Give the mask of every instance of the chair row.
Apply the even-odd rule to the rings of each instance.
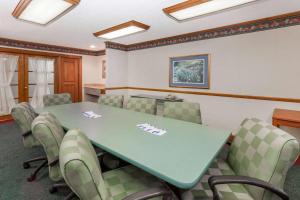
[[[100,162],[102,158],[107,153],[103,152],[96,154],[95,150],[90,141],[82,131],[78,130],[69,130],[66,134],[61,124],[53,114],[46,112],[37,115],[29,104],[24,102],[19,104],[12,109],[12,115],[20,127],[22,132],[24,145],[27,147],[42,146],[46,155],[44,162],[40,165],[39,170],[34,172],[28,179],[30,182],[34,180],[38,171],[48,165],[50,179],[55,182],[59,182],[63,180],[68,184],[58,183],[53,185],[49,190],[52,194],[59,188],[68,187],[73,191],[64,199],[71,199],[76,196],[83,200],[124,199],[130,200],[147,199],[161,196],[162,198],[173,197],[172,191],[165,186],[160,180],[141,170],[131,165],[105,172],[102,172]],[[27,160],[27,166],[23,168],[29,168],[30,166]]]
[[[165,102],[164,107],[163,116],[166,117],[185,121],[202,124],[200,106],[198,103],[184,102]],[[136,98],[132,97],[128,99],[127,104],[125,108],[131,110],[151,114],[156,114],[156,100],[147,98]],[[98,101],[98,103],[105,105],[114,107],[123,108],[123,104],[124,98],[122,95],[109,95],[101,95]]]
[[[68,198],[72,197],[76,194],[81,200],[94,199],[124,199],[128,200],[141,199],[160,196],[175,198],[172,192],[161,183],[158,179],[135,167],[130,165],[103,173],[95,151],[87,137],[79,130],[71,130],[65,133],[59,121],[51,113],[43,113],[38,116],[30,106],[26,103],[21,103],[12,110],[12,114],[21,128],[25,145],[42,145],[47,156],[46,163],[49,168],[49,176],[54,181],[64,180],[74,193],[70,194]],[[227,159],[215,159],[205,174],[195,187],[180,193],[181,198],[186,200],[193,199],[215,199],[219,196],[223,199],[227,200],[247,199],[270,200],[275,198],[276,194],[283,199],[288,199],[287,195],[282,190],[288,169],[292,166],[299,154],[299,145],[296,139],[284,131],[255,118],[251,118],[243,121],[229,150]],[[63,184],[58,184],[53,187],[51,191],[57,188],[64,186]],[[99,156],[103,157],[103,151]]]
[[[202,124],[200,106],[198,103],[182,102],[164,102],[164,109],[163,116],[166,117],[185,121]],[[156,114],[156,100],[147,98],[136,98],[130,97],[127,103],[126,109],[151,114]],[[57,105],[73,103],[72,102],[70,94],[66,93],[58,94],[45,95],[43,98],[44,106],[50,106]],[[101,95],[97,103],[101,104],[121,108],[123,108],[124,100],[124,95],[109,95]]]

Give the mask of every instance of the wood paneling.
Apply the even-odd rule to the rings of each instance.
[[[58,93],[62,93],[66,92],[71,94],[73,102],[77,102],[81,101],[82,97],[82,83],[81,79],[82,74],[81,67],[81,59],[77,59],[64,57],[60,57],[59,60],[60,63],[58,71],[59,82]]]
[[[187,94],[198,95],[211,96],[226,97],[233,98],[248,99],[261,100],[274,101],[285,102],[296,103],[300,103],[300,99],[292,98],[277,97],[259,96],[247,95],[235,94],[221,93],[209,92],[193,91],[181,90],[161,89],[153,88],[133,87],[109,87],[104,90],[117,90],[130,89],[134,90],[151,91],[159,92],[174,93]]]

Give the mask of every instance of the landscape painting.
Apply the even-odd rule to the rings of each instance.
[[[180,57],[176,57],[170,58],[170,73],[169,77],[170,81],[170,87],[181,87],[196,88],[200,88],[209,89],[209,56],[210,55],[206,54],[204,55],[200,55]]]

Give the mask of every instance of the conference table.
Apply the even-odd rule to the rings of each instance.
[[[79,129],[84,132],[94,145],[115,156],[157,177],[162,180],[182,189],[188,189],[193,187],[205,173],[210,164],[218,154],[230,135],[230,131],[223,130],[202,125],[145,113],[137,112],[125,109],[112,107],[90,102],[77,103],[53,106],[37,109],[38,113],[47,111],[55,115],[61,123],[65,129]],[[166,133],[162,135],[155,135],[145,131],[136,125],[147,123],[155,127],[166,130]],[[97,114],[101,115],[101,117],[93,119],[87,117],[82,114],[87,111],[92,111]]]

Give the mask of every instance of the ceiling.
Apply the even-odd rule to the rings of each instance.
[[[261,0],[236,8],[209,15],[184,22],[178,22],[165,15],[162,11],[163,8],[182,2],[184,0],[87,0],[81,0],[80,4],[61,18],[54,22],[46,26],[40,26],[20,21],[14,18],[11,14],[19,0],[0,0],[0,37],[19,40],[79,48],[93,50],[100,50],[105,48],[104,40],[93,36],[92,33],[130,20],[136,20],[151,26],[148,31],[116,39],[111,41],[124,44],[128,44],[150,40],[196,31],[252,20],[296,11],[300,11],[300,0]],[[96,49],[91,49],[89,45],[95,45]]]

